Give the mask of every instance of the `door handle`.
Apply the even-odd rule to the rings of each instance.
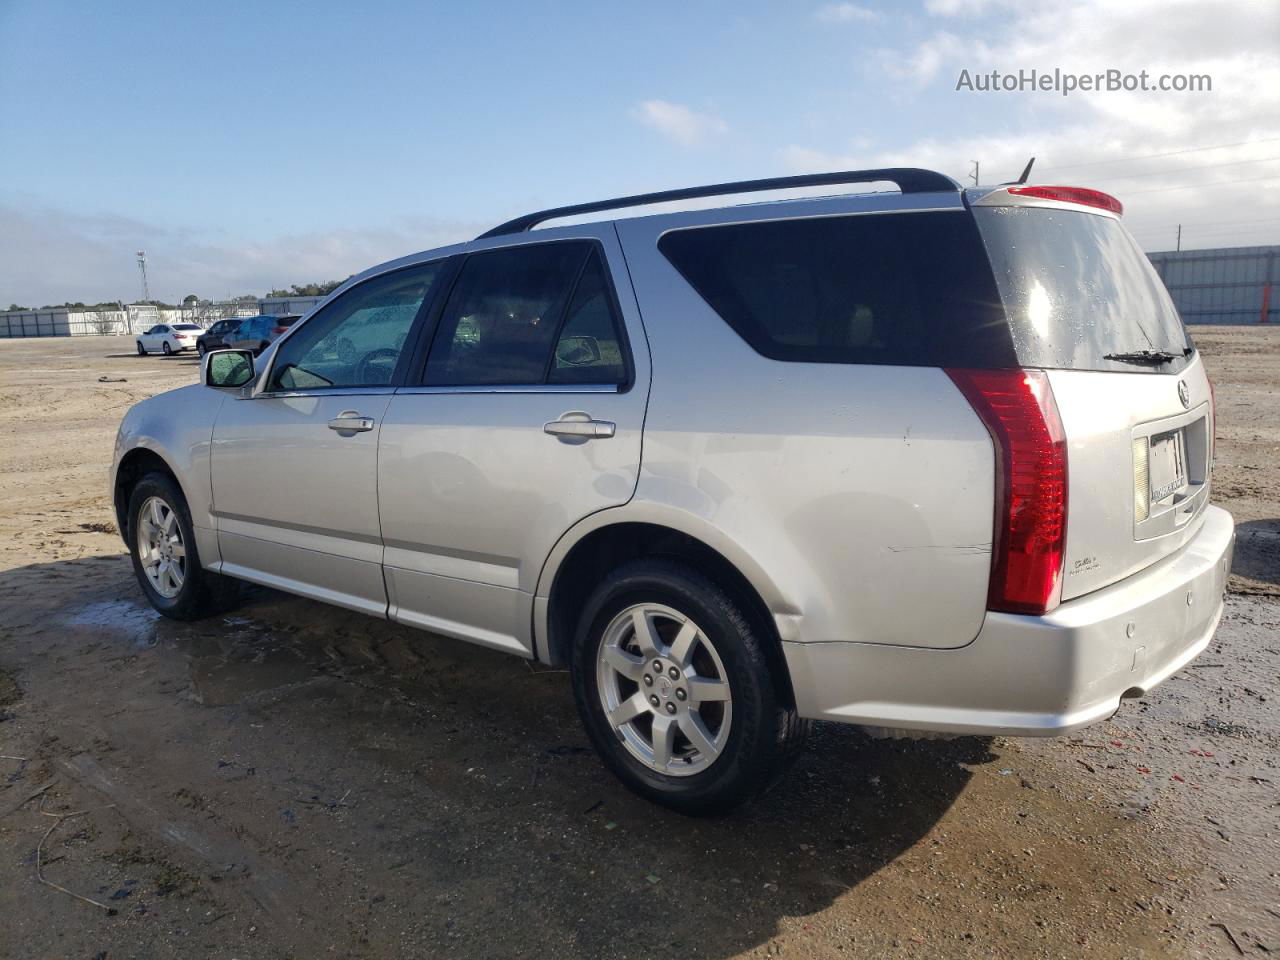
[[[616,426],[615,422],[591,419],[586,413],[572,413],[564,415],[561,419],[544,424],[544,433],[572,440],[605,439],[615,436]]]
[[[374,429],[375,423],[373,418],[360,415],[357,411],[349,410],[341,412],[338,417],[328,421],[328,428],[341,433],[354,433],[370,431]]]

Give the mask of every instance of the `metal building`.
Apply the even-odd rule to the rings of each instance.
[[[1280,323],[1280,292],[1275,289],[1280,279],[1280,245],[1156,252],[1147,254],[1163,280],[1186,323],[1217,324]]]

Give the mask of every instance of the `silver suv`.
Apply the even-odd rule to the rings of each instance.
[[[770,781],[802,742],[809,719],[973,734],[1056,735],[1105,718],[1185,665],[1208,644],[1219,620],[1234,537],[1232,517],[1209,503],[1214,398],[1202,362],[1159,279],[1120,222],[1120,203],[1091,189],[1017,184],[966,190],[937,172],[890,169],[728,184],[544,211],[507,223],[473,241],[388,262],[350,280],[264,352],[211,351],[199,383],[135,405],[120,426],[110,484],[142,592],[161,614],[189,620],[226,607],[239,580],[258,583],[551,664],[568,664],[585,730],[607,765],[637,793],[686,812],[725,810]],[[658,202],[790,187],[885,181],[900,190],[671,213],[531,230],[544,221]]]

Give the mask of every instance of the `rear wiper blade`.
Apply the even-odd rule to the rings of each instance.
[[[1141,350],[1128,352],[1108,354],[1104,355],[1104,359],[1140,365],[1157,366],[1165,364],[1187,354],[1176,354],[1159,350]]]

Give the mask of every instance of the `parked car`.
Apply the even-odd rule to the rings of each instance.
[[[232,347],[232,340],[240,325],[244,322],[244,318],[227,318],[213,323],[197,340],[197,352],[202,356],[209,350]]]
[[[246,580],[567,668],[586,732],[607,766],[637,793],[685,812],[721,811],[749,796],[783,770],[814,718],[926,731],[1039,736],[1063,734],[1104,719],[1184,666],[1208,645],[1220,618],[1235,532],[1231,515],[1209,503],[1215,412],[1205,367],[1159,278],[1121,223],[1119,202],[1091,189],[1020,184],[966,189],[929,170],[891,169],[720,185],[543,211],[507,223],[474,240],[368,269],[263,352],[210,352],[200,383],[140,402],[123,419],[116,445],[111,494],[143,594],[163,615],[190,620],[224,608]],[[529,230],[543,221],[637,205],[766,189],[894,181],[902,192],[801,199]]]
[[[179,323],[155,325],[136,337],[136,348],[138,355],[145,355],[153,351],[159,351],[167,355],[189,349],[196,349],[197,340],[203,329],[195,324]]]
[[[251,350],[255,353],[261,353],[274,340],[283,334],[299,319],[301,315],[292,315],[274,316],[262,315],[242,320],[234,332],[227,339],[227,346],[239,349]]]

